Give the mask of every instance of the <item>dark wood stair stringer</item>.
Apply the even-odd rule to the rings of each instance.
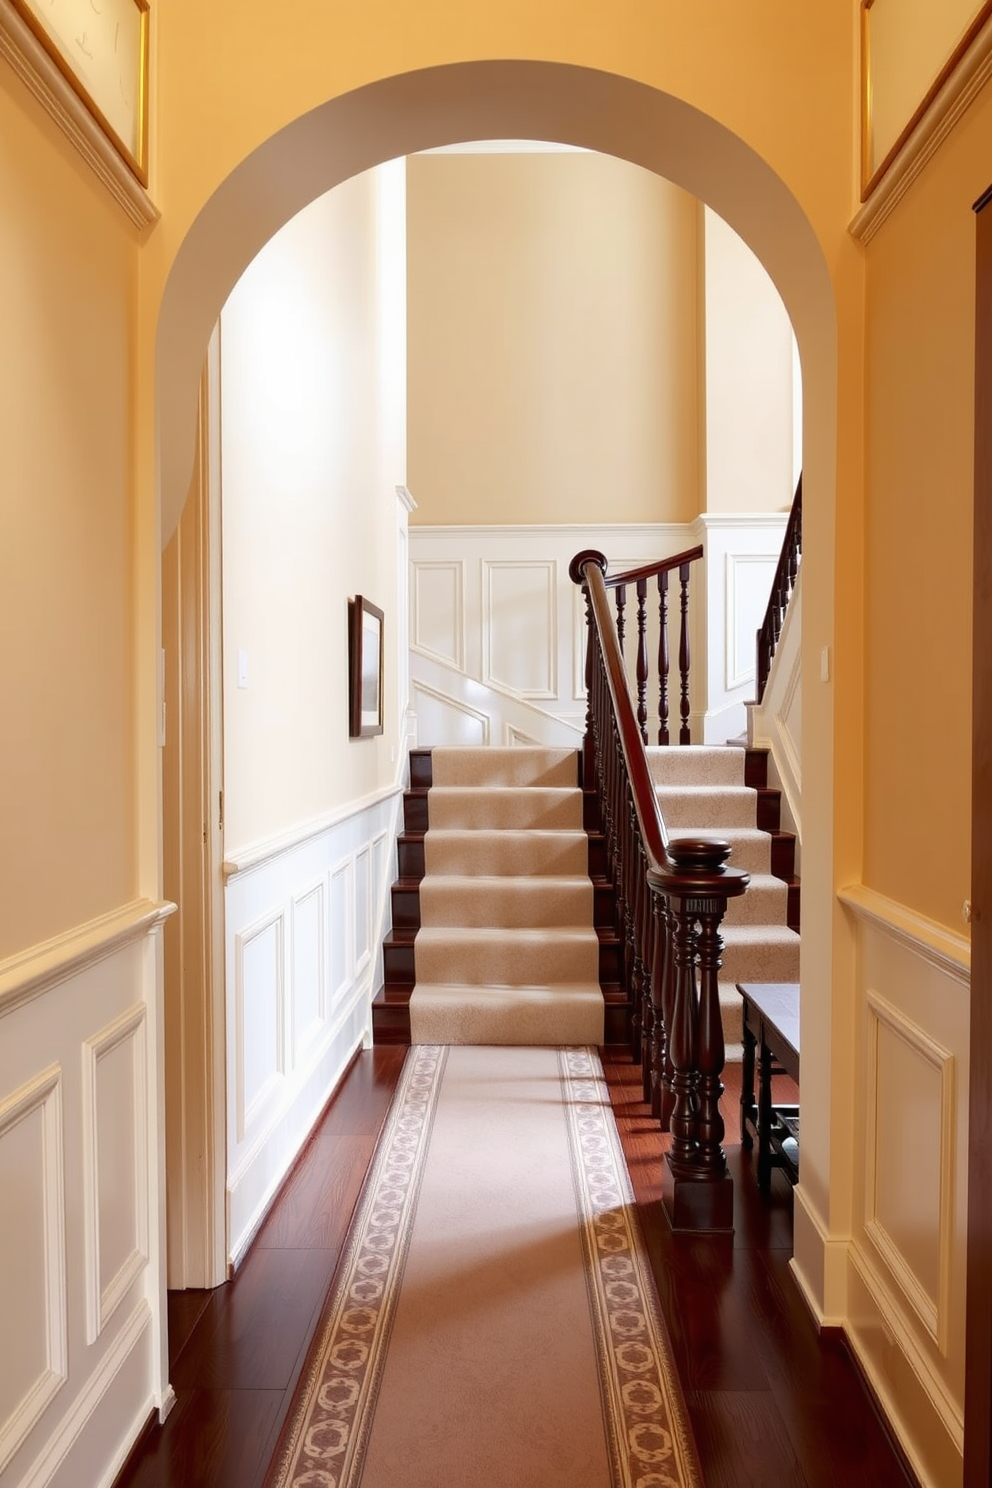
[[[798,933],[800,929],[801,903],[801,882],[795,871],[796,838],[794,833],[781,829],[781,790],[768,784],[768,765],[769,749],[746,745],[744,784],[757,792],[756,825],[771,836],[771,873],[788,885],[787,925]]]

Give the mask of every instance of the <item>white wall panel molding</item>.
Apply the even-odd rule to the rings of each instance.
[[[500,686],[528,700],[558,700],[558,640],[557,607],[560,567],[555,559],[483,559],[481,634],[484,684]]]
[[[465,646],[466,624],[465,601],[465,564],[462,559],[412,560],[412,644],[421,651],[461,670],[465,669]]]
[[[267,866],[277,857],[289,853],[338,826],[360,818],[375,807],[401,795],[403,787],[400,781],[370,793],[364,797],[321,814],[289,830],[255,842],[226,853],[222,871],[227,879]]]
[[[0,1284],[0,1299],[7,1337],[4,1398],[0,1394],[0,1475],[68,1378],[68,1335],[64,1177],[64,1146],[61,1066],[52,1064],[0,1101],[0,1180],[9,1193],[13,1187],[13,1171],[9,1185],[3,1179],[5,1148],[12,1151],[21,1194],[17,1226],[11,1237],[23,1249],[33,1241],[37,1246],[36,1254],[8,1254]],[[38,1184],[30,1199],[23,1190],[25,1173]]]
[[[725,648],[724,680],[727,692],[746,687],[753,688],[756,677],[756,634],[762,622],[774,579],[778,554],[726,553]]]
[[[291,1066],[297,1065],[308,1047],[319,1035],[327,1014],[327,978],[326,911],[327,879],[324,874],[292,896],[290,911],[290,992],[289,1003],[290,1025],[289,1053]]]
[[[154,931],[176,908],[175,904],[140,899],[125,905],[0,962],[0,1017],[10,1013],[32,998],[43,994]]]
[[[280,906],[235,935],[235,976],[234,999],[235,1059],[234,1063],[235,1109],[238,1141],[243,1141],[254,1120],[286,1073],[285,925],[286,911]]]
[[[802,572],[800,568],[783,624],[761,702],[748,705],[747,734],[753,744],[771,750],[775,775],[785,794],[789,818],[798,837],[802,837]]]
[[[485,746],[491,742],[491,722],[489,713],[471,706],[458,697],[426,684],[414,678],[410,689],[418,715],[418,741],[423,743]]]
[[[87,1343],[94,1343],[149,1262],[148,1142],[147,1127],[148,1095],[145,1005],[136,1005],[82,1045],[84,1236],[86,1285]],[[116,1258],[112,1274],[104,1275]]]
[[[856,1243],[850,1250],[850,1266],[869,1295],[884,1329],[891,1337],[906,1360],[927,1398],[927,1402],[958,1451],[962,1451],[964,1420],[962,1406],[948,1389],[941,1375],[934,1370],[915,1333],[907,1324],[897,1296],[887,1284],[882,1272]],[[848,1330],[849,1339],[866,1375],[879,1397],[890,1420],[898,1421],[901,1415],[883,1377],[865,1348],[859,1330]],[[927,1482],[927,1476],[913,1448],[913,1431],[905,1429],[900,1431],[899,1438],[922,1482]]]
[[[98,1413],[114,1383],[152,1328],[152,1312],[147,1299],[142,1299],[128,1316],[123,1326],[117,1330],[109,1347],[70,1410],[52,1434],[17,1488],[47,1488]],[[108,1487],[114,1482],[130,1450],[130,1445],[122,1445],[103,1480]],[[153,1404],[148,1400],[133,1423],[133,1434],[127,1441],[135,1439]]]
[[[371,852],[370,846],[365,846],[354,857],[354,937],[356,974],[361,974],[367,967],[371,957],[372,911]]]
[[[964,989],[970,989],[971,947],[968,939],[863,884],[851,884],[838,891],[838,900],[860,920],[876,927],[891,939],[902,945],[946,975]]]
[[[953,1187],[955,1132],[955,1063],[953,1055],[885,998],[869,988],[866,999],[868,1009],[866,1106],[865,1231],[903,1296],[943,1355],[948,1352],[954,1210]],[[909,1088],[915,1128],[913,1144],[915,1173],[912,1217],[906,1212],[906,1197],[886,1201],[887,1175],[905,1149],[905,1114],[896,1111],[886,1086],[893,1083],[899,1093]],[[900,1227],[909,1232],[932,1276],[919,1275],[919,1261],[906,1252],[899,1234]],[[894,1113],[899,1132],[896,1152],[887,1152],[885,1130]],[[903,1054],[896,1073],[885,1077],[884,1064],[898,1062],[900,1049]],[[895,1187],[906,1185],[904,1173]],[[923,1213],[934,1204],[935,1215]],[[930,1231],[921,1247],[920,1235]]]
[[[694,640],[692,668],[692,695],[696,708],[702,701],[703,723],[699,743],[716,744],[743,733],[747,725],[746,705],[754,699],[755,635],[763,617],[789,514],[784,513],[702,513],[691,526],[691,541],[703,545],[705,555],[693,574],[691,605]]]
[[[238,1262],[352,1056],[367,1038],[383,923],[388,908],[403,767],[400,763],[396,788],[341,815],[334,824],[255,864],[250,872],[233,873],[225,883],[225,937],[229,1083],[227,1130],[227,1265]]]
[[[418,707],[418,737],[422,744],[480,743],[505,738],[507,726],[549,744],[571,743],[584,724],[585,615],[580,590],[568,577],[568,566],[576,552],[588,548],[605,553],[609,572],[620,572],[684,550],[700,540],[694,524],[656,524],[427,526],[410,528],[410,555],[415,574],[417,565],[464,566],[464,682],[451,680],[458,670],[437,653],[453,646],[417,646],[415,631],[411,654],[411,679],[421,685]],[[502,699],[541,705],[541,712],[529,721],[510,713]],[[657,605],[649,603],[649,645],[656,651]],[[565,738],[553,737],[551,718],[566,726]]]
[[[350,857],[333,866],[329,875],[330,897],[329,908],[330,938],[330,992],[332,1006],[345,994],[355,975],[354,912],[354,860]]]
[[[159,210],[65,77],[57,64],[9,0],[0,0],[0,52],[108,190],[135,226],[145,228],[158,220]]]
[[[238,1166],[228,1176],[229,1244],[229,1270],[232,1274],[244,1258],[298,1154],[350,1062],[364,1041],[370,984],[358,982],[335,1014],[326,1038],[313,1050],[306,1066],[298,1072],[294,1088],[285,1088],[282,1099],[273,1105],[267,1122],[240,1154]]]

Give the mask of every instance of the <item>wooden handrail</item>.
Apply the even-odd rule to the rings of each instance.
[[[757,633],[756,688],[756,701],[761,703],[786,613],[796,581],[802,554],[802,475],[800,473],[763,622]]]
[[[675,569],[702,558],[704,550],[701,544],[689,550],[616,575],[604,576],[605,587],[610,590],[620,585],[635,582],[639,579],[647,579],[663,572],[671,572]]]
[[[647,598],[649,581],[657,583],[659,614],[656,667],[658,706],[657,744],[668,745],[671,741],[669,726],[670,710],[669,685],[670,663],[669,630],[669,577],[677,570],[679,587],[679,641],[677,654],[679,679],[678,717],[678,742],[683,745],[691,743],[689,683],[690,678],[689,587],[692,564],[703,557],[703,547],[698,546],[616,575],[603,576],[606,590],[613,590],[616,613],[616,628],[621,659],[624,655],[627,630],[627,587],[633,585],[636,596],[636,647],[632,683],[636,687],[637,703],[636,715],[642,741],[648,744],[648,686],[652,669],[648,646]]]
[[[732,1185],[722,1147],[724,1127],[719,1108],[725,1052],[719,1006],[718,977],[722,944],[719,929],[729,899],[746,891],[749,875],[725,864],[731,847],[721,838],[671,838],[667,831],[629,691],[620,642],[607,597],[606,560],[600,552],[585,550],[572,559],[569,576],[584,589],[588,620],[586,736],[583,753],[584,780],[597,784],[609,868],[616,896],[624,954],[624,977],[632,1001],[634,1055],[642,1064],[646,1096],[672,1136],[664,1188],[665,1208],[675,1228],[717,1230],[732,1228]]]

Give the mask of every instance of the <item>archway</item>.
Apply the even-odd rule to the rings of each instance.
[[[248,263],[275,232],[304,206],[343,181],[388,159],[445,144],[485,138],[553,139],[616,156],[663,176],[714,208],[751,247],[775,283],[795,328],[803,368],[806,526],[809,556],[804,572],[805,671],[833,632],[837,350],[833,284],[818,240],[797,199],[764,161],[733,132],[682,100],[622,76],[558,63],[479,60],[402,74],[332,99],[286,126],[240,163],[203,206],[175,258],[160,306],[156,359],[156,398],[162,537],[168,540],[178,520],[192,469],[197,391],[206,344],[226,297]],[[809,798],[804,895],[804,1033],[824,1054],[804,1082],[804,1183],[816,1211],[829,1216],[832,1166],[830,1065],[833,949],[833,705],[831,689],[805,690],[804,773]]]

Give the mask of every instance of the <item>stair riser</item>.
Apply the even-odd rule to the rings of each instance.
[[[419,887],[401,887],[394,885],[391,892],[392,906],[392,924],[395,930],[418,929],[422,923]],[[593,922],[597,928],[615,927],[616,900],[612,888],[608,883],[601,882],[593,886]]]
[[[429,795],[428,818],[431,829],[486,831],[506,830],[583,831],[581,792],[577,789],[544,790],[540,788],[474,792],[460,791],[456,793],[435,786]]]
[[[450,835],[434,832],[425,837],[425,870],[431,874],[476,876],[581,875],[588,871],[588,841],[583,834],[546,834],[509,833],[489,836],[483,841],[476,840],[475,834]]]
[[[462,926],[478,928],[540,928],[547,925],[590,926],[593,914],[593,889],[588,879],[573,886],[552,884],[539,893],[531,881],[524,887],[500,885],[499,880],[487,879],[477,888],[469,881],[455,881],[434,893],[435,879],[426,879],[420,898],[421,923],[432,926]]]
[[[415,956],[417,983],[453,983],[478,985],[535,987],[565,982],[598,982],[599,943],[530,946],[502,940],[497,946],[491,943],[451,945],[419,944]]]
[[[738,945],[724,947],[720,980],[735,984],[739,982],[776,982],[787,983],[799,981],[799,941],[797,936],[794,946],[771,945],[758,948]]]
[[[574,962],[564,956],[554,958],[554,980],[598,980],[602,983],[620,983],[622,967],[622,948],[615,938],[599,939],[590,954]],[[387,941],[383,946],[383,965],[384,985],[387,995],[413,986],[417,980],[448,980],[447,973],[442,977],[433,975],[430,960],[421,953],[418,959],[414,943],[399,943]],[[505,984],[506,963],[490,949],[472,954],[471,960],[480,970],[478,975],[452,975],[451,980]],[[529,985],[534,982],[533,968],[521,959],[522,975],[510,979]],[[547,976],[538,976],[537,982],[548,980]]]

